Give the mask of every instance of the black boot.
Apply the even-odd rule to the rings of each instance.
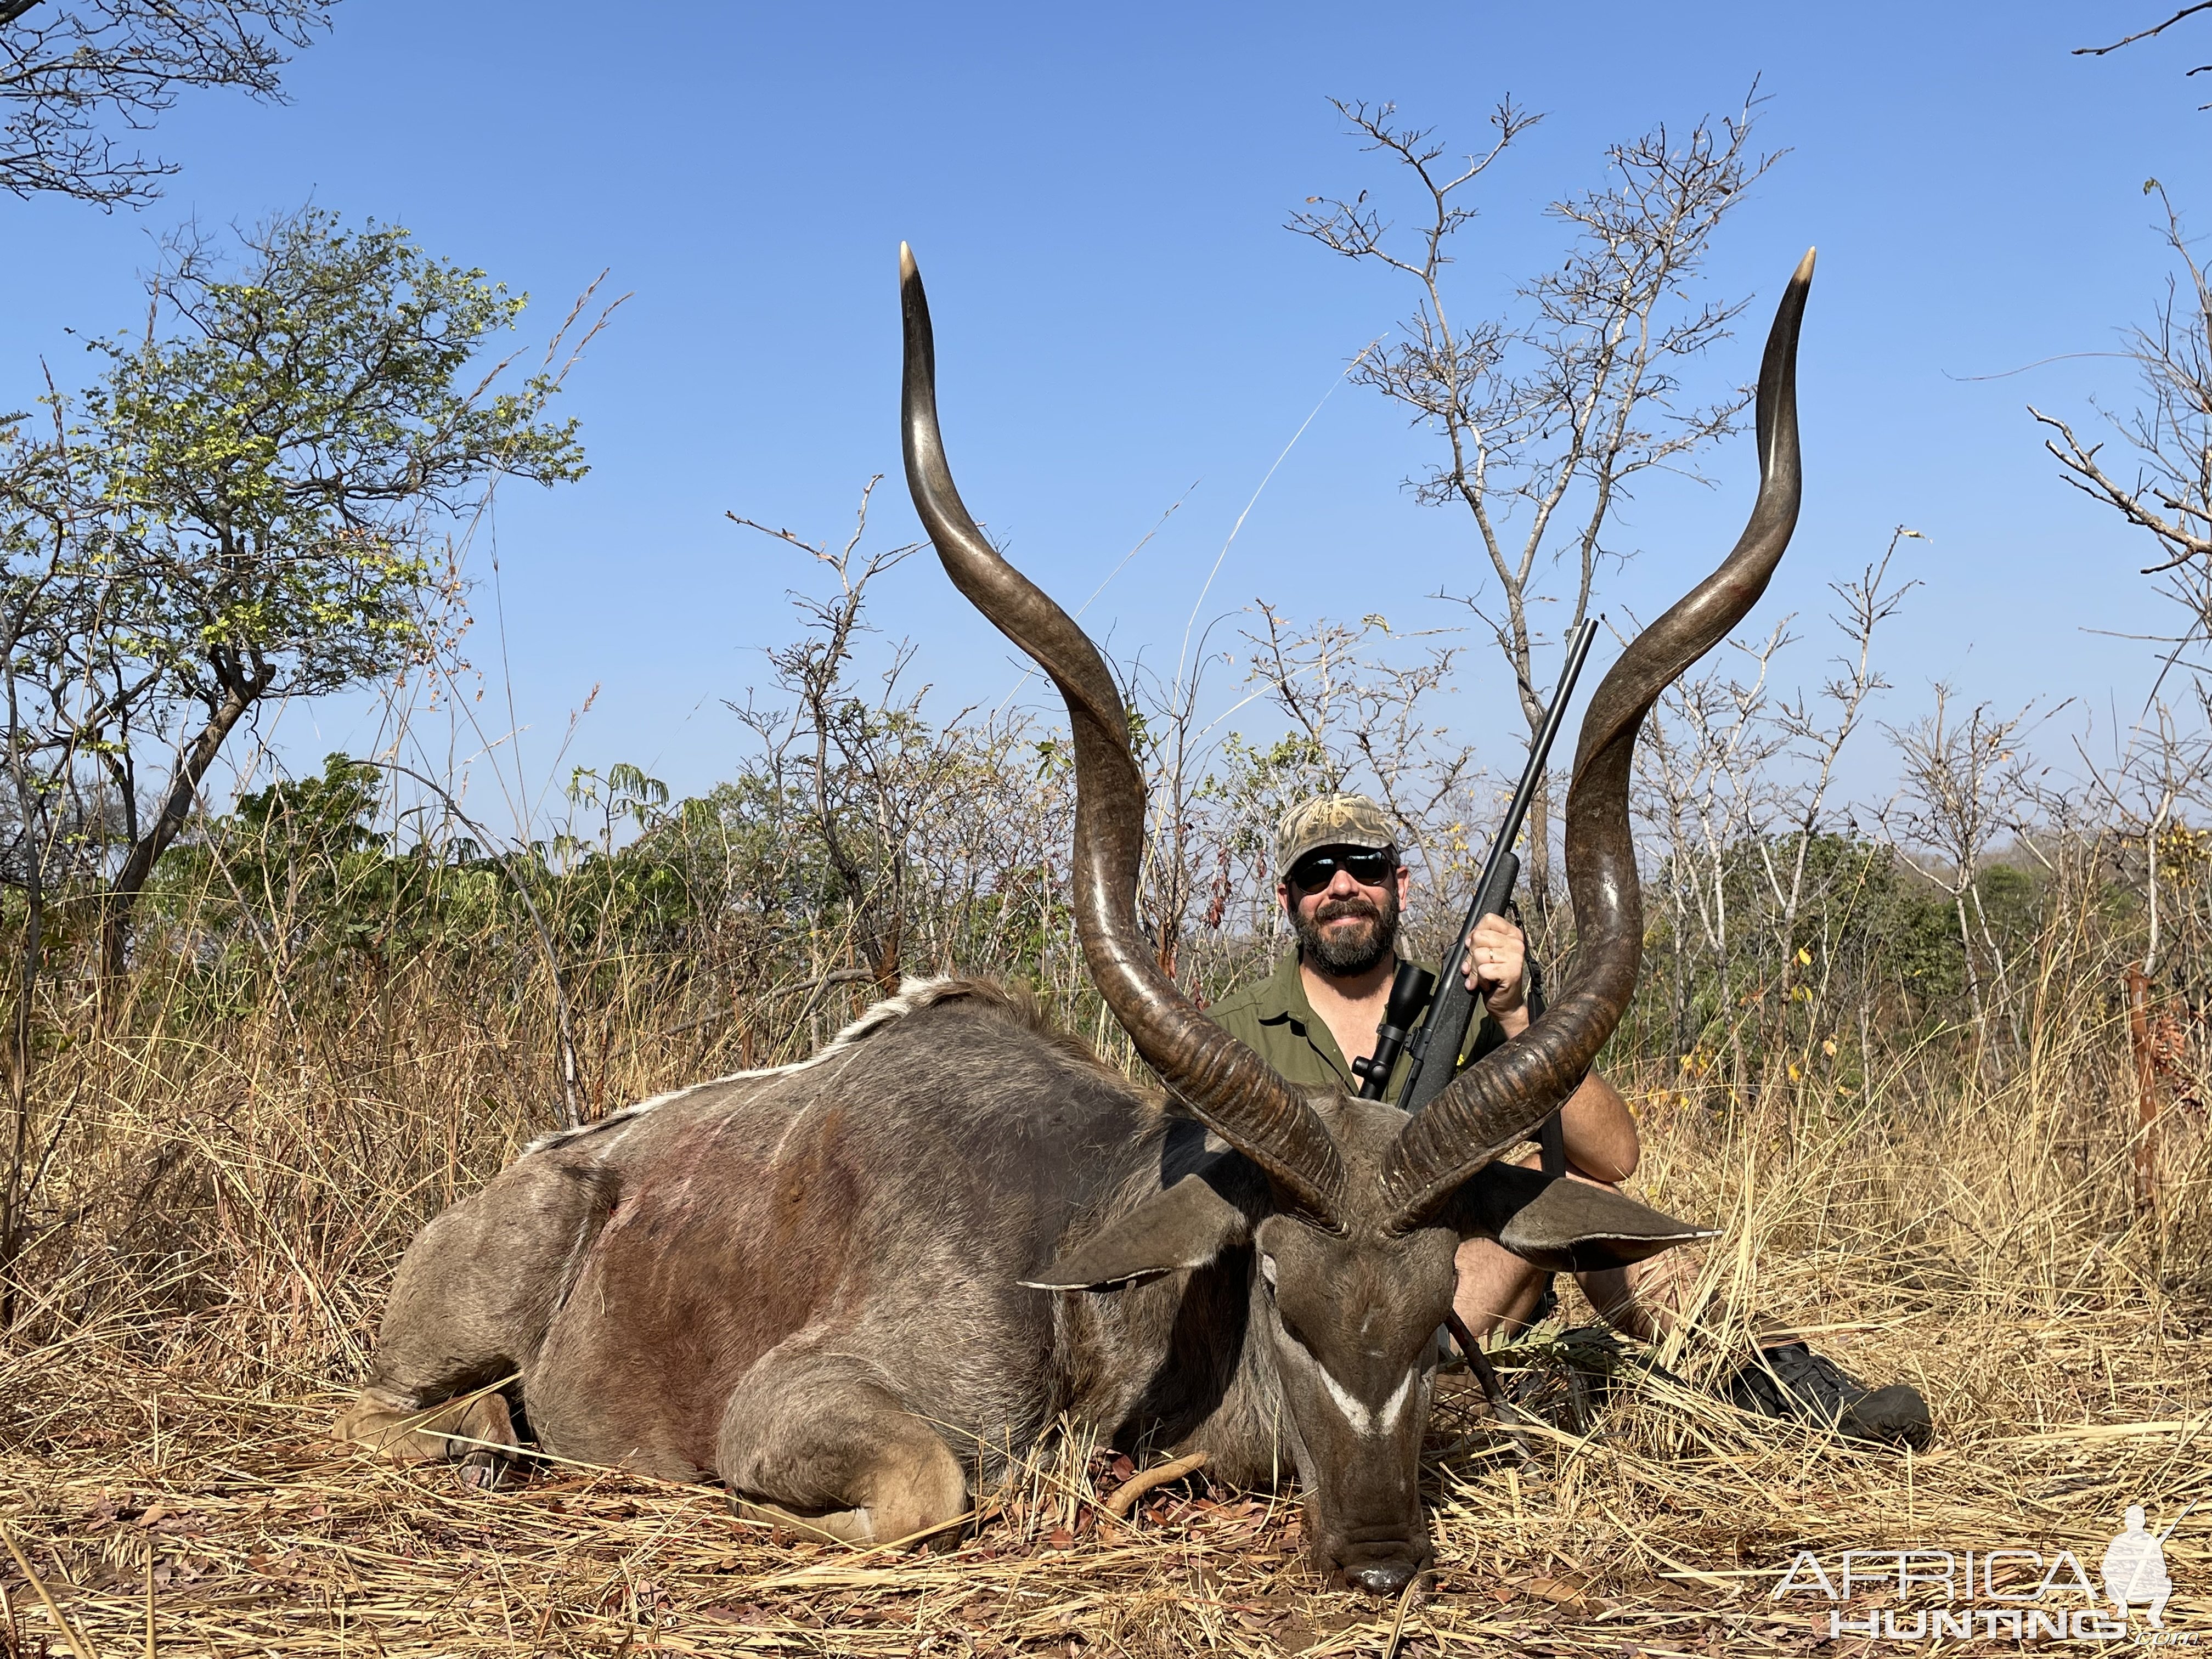
[[[1855,1439],[1924,1449],[1933,1438],[1932,1419],[1923,1396],[1911,1386],[1900,1383],[1871,1389],[1801,1341],[1765,1349],[1731,1376],[1725,1386],[1728,1397],[1741,1409],[1779,1419],[1796,1418],[1814,1420]]]

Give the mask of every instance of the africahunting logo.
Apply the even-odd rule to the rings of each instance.
[[[1827,1604],[1813,1613],[1815,1632],[1832,1640],[1850,1635],[1909,1644],[1972,1638],[2027,1642],[2127,1640],[2140,1619],[2143,1645],[2195,1645],[2195,1634],[2167,1631],[2164,1617],[2173,1590],[2164,1548],[2188,1509],[2154,1533],[2140,1505],[2126,1510],[2124,1529],[2106,1547],[2094,1579],[2074,1550],[2050,1552],[2014,1547],[1982,1550],[1853,1549],[1831,1554],[1799,1551],[1771,1593],[1773,1600],[1802,1605],[1804,1598]]]

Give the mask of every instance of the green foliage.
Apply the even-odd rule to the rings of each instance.
[[[1231,850],[1237,854],[1263,861],[1272,849],[1274,828],[1291,805],[1338,787],[1338,775],[1320,744],[1304,732],[1292,732],[1264,747],[1233,732],[1224,741],[1220,769],[1205,781],[1201,797],[1218,804],[1229,817]]]
[[[75,458],[83,495],[103,509],[88,556],[114,623],[101,641],[114,656],[178,676],[201,702],[212,700],[227,666],[249,661],[282,665],[270,690],[308,696],[355,684],[403,665],[422,642],[422,605],[433,583],[424,513],[464,514],[501,474],[556,483],[584,473],[574,424],[539,419],[556,386],[544,374],[491,394],[476,360],[494,336],[512,328],[526,301],[471,270],[423,253],[403,228],[373,224],[349,232],[330,214],[311,209],[248,238],[245,270],[226,280],[203,245],[187,245],[155,286],[180,329],[166,340],[119,336],[94,343],[112,367],[85,398]]]
[[[348,854],[383,848],[386,838],[369,827],[382,794],[382,775],[378,768],[350,762],[344,755],[327,755],[323,775],[302,780],[278,780],[260,791],[242,793],[233,813],[217,822],[222,843],[241,846],[264,871],[283,870],[296,875],[302,866],[337,860]]]
[[[1854,1066],[1869,1048],[1899,1052],[1966,1030],[1970,1021],[1969,963],[1984,988],[2030,969],[2055,924],[2052,876],[2033,863],[1993,862],[1980,872],[1968,897],[1965,939],[1951,895],[1905,865],[1892,846],[1852,835],[1826,832],[1804,846],[1803,899],[1786,933],[1776,878],[1794,867],[1799,837],[1742,842],[1724,853],[1717,884],[1711,866],[1687,857],[1663,861],[1648,884],[1644,988],[1616,1041],[1617,1052],[1674,1054],[1686,1070],[1701,1073],[1715,1066],[1782,1066],[1814,1056]],[[1717,937],[1718,917],[1727,923],[1724,946]],[[2124,911],[2124,894],[2109,896]]]
[[[436,556],[441,537],[476,511],[503,476],[550,484],[583,476],[575,423],[544,418],[560,376],[544,372],[514,381],[492,350],[526,304],[481,273],[423,252],[403,228],[371,223],[356,230],[312,208],[246,234],[233,268],[196,236],[173,246],[144,332],[92,340],[107,373],[75,404],[60,401],[64,437],[0,434],[1,643],[8,672],[9,775],[42,880],[105,885],[105,975],[121,975],[133,907],[191,816],[203,782],[232,731],[267,696],[312,696],[372,682],[420,664],[465,620],[457,565]],[[291,824],[311,808],[289,783],[239,809],[274,816],[229,836]],[[296,896],[298,874],[224,867],[237,886]],[[318,848],[319,868],[348,870],[370,850]],[[313,806],[344,817],[337,796]]]
[[[471,864],[453,864],[425,846],[395,854],[392,836],[374,827],[384,799],[384,773],[332,753],[320,775],[278,781],[240,797],[233,811],[213,819],[167,862],[151,896],[157,912],[198,939],[203,966],[250,981],[264,959],[270,971],[297,972],[310,963],[360,968],[371,957],[386,963],[440,942],[480,919],[485,882]]]

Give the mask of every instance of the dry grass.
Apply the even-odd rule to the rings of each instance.
[[[1735,1415],[1705,1393],[1644,1376],[1583,1411],[1540,1334],[1509,1356],[1548,1420],[1525,1457],[1475,1419],[1463,1388],[1445,1395],[1431,1447],[1439,1571],[1424,1598],[1384,1607],[1323,1590],[1301,1565],[1294,1504],[1183,1482],[1149,1494],[1124,1528],[1102,1505],[1125,1468],[1066,1446],[1026,1473],[955,1550],[917,1558],[797,1541],[732,1519],[715,1493],[570,1468],[477,1494],[441,1469],[394,1469],[346,1452],[323,1436],[362,1354],[392,1266],[420,1218],[496,1168],[537,1126],[550,1067],[529,1032],[453,1019],[431,999],[403,997],[311,1043],[283,1020],[207,1040],[82,1041],[49,1064],[41,1091],[76,1112],[53,1200],[68,1220],[32,1265],[42,1292],[0,1356],[0,1512],[31,1571],[0,1558],[8,1656],[70,1652],[41,1590],[94,1654],[921,1653],[1385,1654],[1527,1653],[1736,1653],[1826,1647],[1825,1604],[1771,1600],[1775,1575],[1796,1548],[2070,1547],[2091,1565],[2131,1500],[2160,1520],[2200,1501],[2170,1544],[2178,1631],[2212,1630],[2212,1306],[2205,1254],[2206,1157],[2177,1138],[2162,1218],[2132,1214],[2109,1034],[2093,1034],[2002,1088],[1895,1079],[1870,1100],[1794,1098],[1728,1115],[1680,1103],[1648,1109],[1645,1190],[1664,1206],[1728,1228],[1704,1265],[1706,1335],[1662,1358],[1695,1383],[1756,1318],[1786,1320],[1862,1374],[1917,1382],[1934,1402],[1942,1437],[1927,1455],[1894,1457]],[[624,1050],[610,1092],[643,1091],[714,1062],[648,1043]]]

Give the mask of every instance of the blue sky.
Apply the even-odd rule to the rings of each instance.
[[[730,525],[726,508],[815,538],[842,533],[863,481],[881,471],[880,533],[915,533],[897,478],[896,246],[914,242],[936,307],[947,441],[965,495],[1039,582],[1079,602],[1180,498],[1185,505],[1103,593],[1087,618],[1120,654],[1172,655],[1206,572],[1266,471],[1358,349],[1405,315],[1407,295],[1281,228],[1302,198],[1376,182],[1326,100],[1382,99],[1468,149],[1503,94],[1548,116],[1493,173],[1452,278],[1462,313],[1492,312],[1563,246],[1544,204],[1600,182],[1606,143],[1735,107],[1757,77],[1765,146],[1790,152],[1724,227],[1710,269],[1717,296],[1758,296],[1741,334],[1709,364],[1713,386],[1748,378],[1771,299],[1805,246],[1822,252],[1801,372],[1809,485],[1799,538],[1760,616],[1808,613],[1788,680],[1817,681],[1825,586],[1878,555],[1893,525],[1913,526],[1917,592],[1887,641],[1887,720],[1911,719],[1936,678],[2002,705],[2070,696],[2131,719],[2152,672],[2148,647],[2102,635],[2170,625],[2136,571],[2148,550],[2062,484],[2022,404],[2084,415],[2092,395],[2126,404],[2129,366],[2095,356],[1972,381],[2057,355],[2112,350],[2119,325],[2148,316],[2166,270],[2142,181],[2156,175],[2200,228],[2212,229],[2212,115],[2181,70],[2212,54],[2212,29],[2192,26],[2101,59],[2069,55],[2165,14],[2134,4],[1539,6],[660,6],[635,9],[353,0],[290,72],[289,108],[203,95],[165,121],[154,146],[185,165],[166,202],[137,216],[0,199],[14,258],[0,262],[0,403],[28,404],[45,356],[64,383],[90,373],[63,329],[110,330],[143,315],[135,276],[178,220],[245,221],[304,203],[406,224],[427,246],[531,292],[539,332],[603,267],[629,300],[569,384],[594,471],[557,494],[511,488],[471,551],[488,730],[512,695],[524,775],[537,785],[595,684],[569,760],[635,763],[689,792],[732,771],[744,734],[720,703],[764,678],[760,648],[789,634],[784,589],[808,576],[802,556]],[[1266,597],[1294,613],[1442,620],[1423,596],[1481,580],[1463,519],[1415,505],[1400,486],[1432,445],[1370,392],[1339,388],[1253,507],[1205,613]],[[1747,438],[1709,460],[1721,487],[1648,489],[1616,538],[1638,552],[1600,599],[1649,616],[1727,545],[1747,503],[1755,467]],[[921,644],[918,668],[949,705],[1003,696],[1019,678],[1003,646],[921,559],[890,579],[878,621]],[[274,735],[293,765],[370,740],[363,702],[285,710]],[[1453,709],[1495,766],[1515,763],[1499,671],[1476,656]],[[1881,790],[1878,743],[1854,768],[1862,791]]]

